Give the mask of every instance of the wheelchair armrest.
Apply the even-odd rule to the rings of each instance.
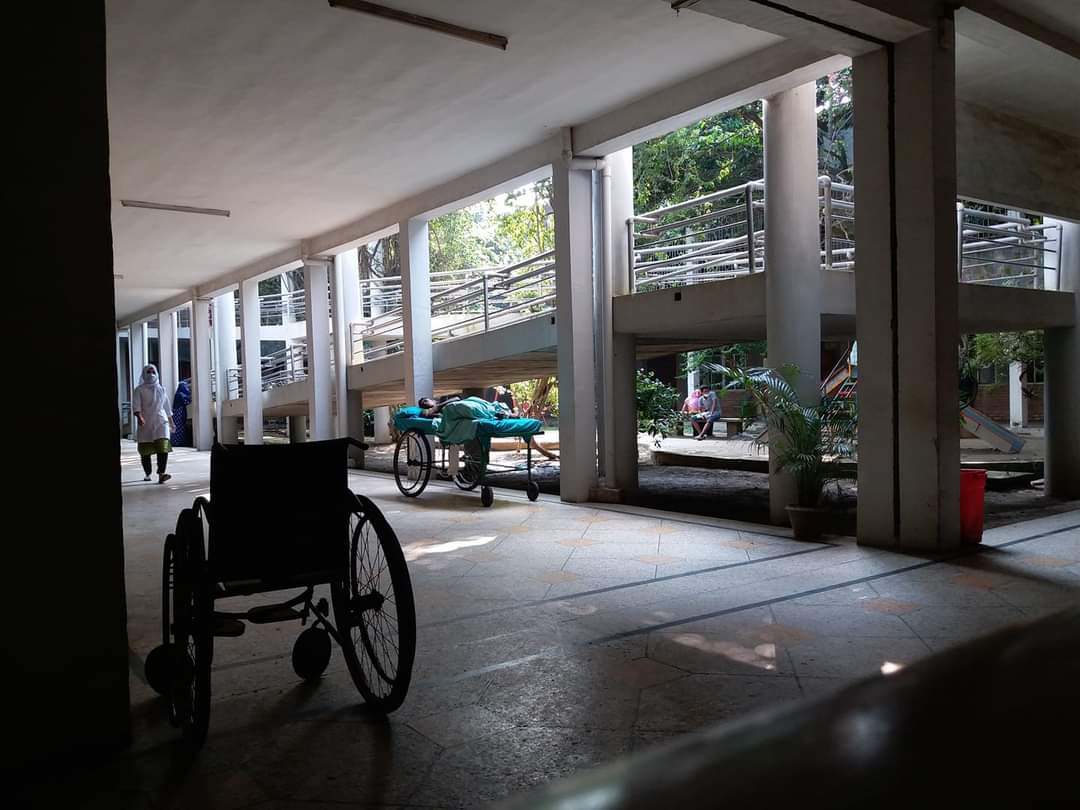
[[[363,442],[351,437],[347,437],[348,443],[362,450],[366,450],[369,449],[369,445]]]

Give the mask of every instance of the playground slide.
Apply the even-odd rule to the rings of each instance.
[[[969,406],[961,411],[962,422],[965,429],[997,450],[1002,452],[1011,453],[1019,452],[1024,445],[1024,439],[995,422],[987,415]]]

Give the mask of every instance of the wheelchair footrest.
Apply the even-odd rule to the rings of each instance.
[[[252,608],[247,613],[247,620],[257,624],[270,623],[295,620],[299,620],[303,618],[303,614],[299,611],[292,608],[286,605],[271,605],[269,606]]]
[[[237,637],[243,635],[245,628],[244,623],[238,619],[225,617],[215,616],[213,634],[216,637]]]

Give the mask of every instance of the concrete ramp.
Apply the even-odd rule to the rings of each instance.
[[[1024,440],[1013,432],[1001,426],[985,414],[969,406],[961,411],[962,424],[965,429],[1000,452],[1011,453],[1018,453],[1024,447]]]

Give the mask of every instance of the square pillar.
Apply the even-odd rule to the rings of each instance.
[[[193,442],[195,449],[205,451],[211,449],[213,441],[213,412],[211,390],[212,348],[211,341],[210,310],[211,302],[206,299],[197,299],[191,302],[191,353],[192,373],[191,377],[192,399]]]
[[[134,390],[140,384],[143,367],[146,363],[147,352],[146,347],[146,322],[132,323],[128,328],[129,340],[129,349],[128,353],[129,365],[129,403],[134,402]],[[132,416],[130,423],[130,437],[134,442],[136,435],[136,422]]]
[[[117,372],[117,396],[119,424],[122,436],[126,435],[124,431],[125,425],[123,413],[123,404],[128,404],[130,409],[130,393],[131,388],[128,376],[127,360],[122,342],[125,338],[123,330],[117,330],[115,344]]]
[[[1046,444],[1045,475],[1045,491],[1048,496],[1070,500],[1080,498],[1080,418],[1076,415],[1080,409],[1080,224],[1062,221],[1058,260],[1058,284],[1061,291],[1072,292],[1076,325],[1045,330],[1045,346],[1044,423]]]
[[[329,263],[325,261],[312,261],[304,265],[307,343],[308,412],[310,437],[314,441],[334,438],[334,426],[332,416],[333,377],[331,371],[329,276]]]
[[[814,81],[769,97],[764,102],[766,325],[769,367],[776,368],[794,364],[800,371],[793,385],[802,404],[813,407],[820,399],[820,325],[822,274],[820,255],[817,147],[816,87]],[[786,506],[799,502],[793,476],[780,470],[775,461],[783,437],[770,434],[769,490],[770,518],[774,524],[788,525]]]
[[[605,268],[604,335],[607,342],[604,354],[604,412],[607,420],[605,435],[605,484],[616,493],[619,501],[633,501],[638,489],[637,411],[636,406],[636,340],[634,335],[615,332],[612,314],[614,297],[630,294],[630,246],[627,239],[627,223],[634,214],[634,189],[632,147],[605,156],[605,175],[604,192],[609,198],[610,212],[604,219],[604,232],[610,257]]]
[[[406,404],[415,405],[420,397],[433,396],[433,363],[432,356],[429,233],[428,221],[414,219],[400,223],[399,236],[403,318],[405,379],[404,383]]]
[[[360,441],[364,442],[364,412],[363,393],[359,390],[347,390],[344,409],[347,417],[347,435]],[[349,446],[348,453],[350,466],[359,469],[363,469],[365,465],[364,451],[361,447]]]
[[[231,290],[213,298],[213,319],[215,370],[217,393],[216,403],[217,441],[224,444],[235,444],[238,440],[238,417],[225,414],[225,403],[231,398],[229,381],[230,373],[237,366],[236,343],[236,319],[234,294]]]
[[[258,290],[258,279],[247,279],[240,283],[240,296],[242,393],[244,401],[244,444],[263,444],[263,411],[261,357],[261,308]]]
[[[1009,401],[1010,423],[1012,427],[1025,427],[1028,420],[1028,403],[1023,390],[1022,376],[1025,364],[1019,361],[1014,361],[1009,364]]]
[[[176,311],[158,314],[159,377],[160,381],[165,389],[170,401],[175,394],[179,381],[179,369],[178,360]]]
[[[594,336],[596,328],[593,294],[593,208],[591,171],[576,170],[557,162],[553,167],[553,198],[555,226],[557,355],[559,391],[560,474],[560,495],[563,500],[573,502],[587,501],[597,478],[596,379],[594,356]]]
[[[958,304],[956,243],[955,48],[951,19],[940,21],[940,27],[894,45],[894,115],[889,115],[890,77],[886,50],[873,51],[854,59],[854,83],[857,197],[856,309],[859,356],[859,454],[858,541],[863,544],[923,552],[959,546]]]
[[[359,274],[359,260],[357,250],[353,249],[334,256],[334,265],[331,277],[332,321],[333,333],[333,350],[335,362],[334,377],[336,410],[335,415],[335,435],[342,438],[349,435],[347,396],[347,370],[352,361],[351,323],[359,319],[360,305]],[[355,438],[363,440],[362,435]]]

